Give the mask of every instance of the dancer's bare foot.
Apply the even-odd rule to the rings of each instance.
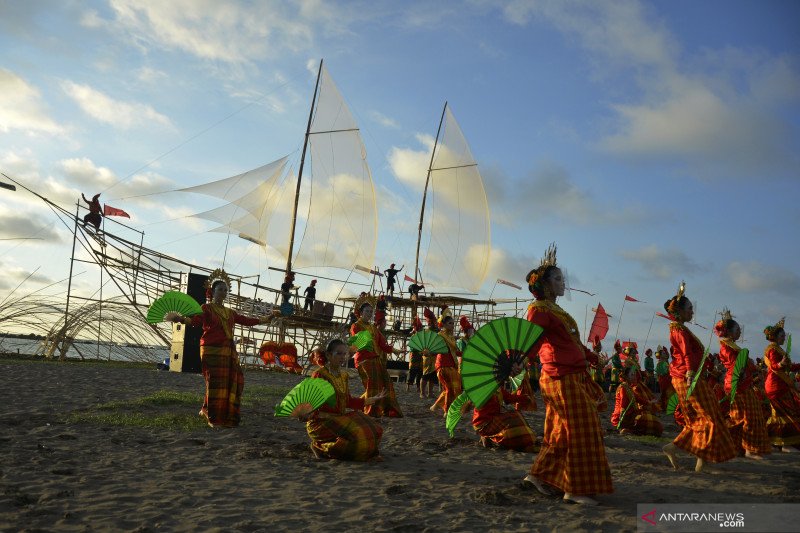
[[[676,455],[678,448],[674,443],[669,443],[662,448],[663,453],[667,456],[674,470],[678,470],[679,468],[677,461]]]
[[[491,448],[495,447],[495,443],[490,439],[486,437],[481,436],[480,438],[480,442],[483,447],[487,448]]]
[[[319,450],[318,450],[312,445],[310,445],[310,448],[313,454],[315,459],[319,460],[323,458]]]
[[[745,453],[745,457],[751,459],[759,461],[763,461],[764,459],[765,458],[761,455],[747,451]]]
[[[796,448],[789,446],[784,446],[781,448],[781,452],[786,453],[798,453],[798,451]]]
[[[630,433],[630,430],[626,428],[624,428],[620,430],[619,434],[622,436],[622,435],[626,435]]]
[[[573,495],[569,493],[564,493],[563,499],[564,501],[576,503],[584,505],[597,505],[600,503],[589,496],[581,495]]]
[[[702,459],[698,457],[696,462],[695,471],[696,472],[698,473],[702,471],[705,465],[705,463]]]

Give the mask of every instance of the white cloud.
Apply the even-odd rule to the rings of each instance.
[[[135,127],[152,125],[153,123],[172,128],[173,126],[169,118],[154,110],[150,105],[133,102],[133,103],[116,100],[105,94],[87,85],[80,85],[68,80],[61,83],[62,90],[78,104],[83,111],[95,119],[115,127],[127,130]]]
[[[748,262],[731,262],[726,269],[726,273],[736,289],[745,292],[767,292],[796,296],[800,295],[800,277],[797,273],[787,269],[768,265],[755,261]]]
[[[416,138],[419,143],[425,147],[423,150],[417,150],[410,148],[404,148],[392,147],[387,157],[392,172],[400,181],[418,191],[422,191],[424,186],[430,161],[431,154],[435,141],[434,137],[426,134],[417,134]]]
[[[394,129],[398,129],[399,125],[393,118],[388,117],[377,111],[374,110],[369,112],[369,116],[376,122],[381,125],[387,128]]]
[[[59,234],[54,228],[54,224],[45,219],[38,213],[32,211],[22,212],[18,209],[11,209],[8,207],[0,204],[0,239],[31,239],[28,243],[60,243],[62,240]]]
[[[682,251],[677,249],[662,249],[655,245],[650,245],[636,250],[629,250],[621,251],[620,254],[623,258],[631,260],[637,263],[650,275],[658,279],[673,279],[691,274],[702,272],[704,269]]]
[[[543,20],[569,36],[575,36],[587,51],[598,76],[607,78],[624,71],[632,74],[639,91],[626,101],[609,102],[609,109],[613,114],[612,129],[595,143],[599,149],[631,159],[664,161],[701,178],[738,177],[792,177],[800,161],[790,140],[797,138],[797,127],[788,117],[787,106],[796,106],[800,98],[800,75],[790,59],[729,48],[690,56],[683,51],[676,36],[648,15],[646,6],[638,2],[533,2],[514,0],[502,4],[501,10],[508,21],[522,26]]]
[[[53,134],[64,134],[64,128],[48,116],[45,105],[41,98],[39,90],[9,70],[0,68],[0,132],[8,132],[12,130],[20,130],[32,134],[40,133]]]

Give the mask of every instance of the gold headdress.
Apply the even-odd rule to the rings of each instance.
[[[721,321],[725,322],[733,319],[731,312],[727,307],[723,307],[723,309],[720,316],[721,316]]]
[[[785,317],[783,317],[773,326],[768,326],[764,329],[764,333],[767,340],[774,341],[779,330],[784,330],[785,322]]]
[[[675,296],[669,300],[664,304],[664,309],[668,312],[670,316],[674,319],[678,318],[679,303],[685,295],[685,281],[682,280],[679,285],[678,290]]]
[[[729,323],[734,319],[730,311],[727,307],[723,307],[723,309],[720,315],[720,319],[714,326],[714,332],[720,337],[726,337],[731,333],[728,331]]]
[[[682,280],[679,286],[678,290],[676,294],[676,299],[680,300],[684,295],[685,291],[685,281]]]
[[[548,247],[540,262],[538,267],[530,272],[526,281],[530,285],[534,285],[536,282],[546,270],[549,266],[557,266],[557,246],[553,241]]]
[[[225,271],[221,268],[217,268],[210,274],[204,285],[206,289],[206,296],[209,300],[212,296],[211,291],[214,283],[219,280],[223,281],[226,285],[230,291],[231,285],[231,280]]]
[[[377,299],[376,297],[365,293],[360,296],[355,302],[354,307],[354,312],[356,316],[360,317],[361,313],[360,311],[363,305],[368,304],[374,309],[376,305]]]

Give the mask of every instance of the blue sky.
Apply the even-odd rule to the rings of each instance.
[[[791,1],[559,2],[496,1],[440,2],[255,2],[114,0],[81,2],[2,2],[0,16],[0,170],[72,210],[79,195],[104,191],[101,200],[132,213],[131,225],[146,231],[145,245],[211,267],[222,255],[226,237],[205,231],[214,226],[185,216],[220,204],[209,199],[176,195],[131,196],[193,185],[237,174],[289,154],[299,158],[317,64],[321,57],[359,122],[378,196],[379,236],[376,263],[412,264],[419,204],[418,179],[407,172],[428,154],[424,136],[434,137],[444,100],[450,103],[482,172],[491,209],[493,257],[481,294],[487,295],[498,277],[519,283],[552,240],[575,286],[598,294],[593,298],[577,293],[564,305],[582,325],[586,307],[600,302],[616,316],[626,293],[648,303],[626,305],[620,337],[644,340],[654,313],[684,279],[699,309],[698,321],[708,327],[716,310],[728,305],[744,324],[749,347],[759,350],[765,344],[759,330],[786,314],[789,332],[800,323],[795,304],[800,296],[800,255],[794,236],[800,223],[799,195],[800,57],[800,4]],[[39,266],[22,291],[67,277],[70,236],[43,204],[26,193],[0,190],[0,239],[35,237],[39,240],[0,241],[0,298]],[[257,273],[282,263],[240,239],[228,249],[227,267],[242,273]],[[656,318],[650,339],[666,342],[666,321]],[[495,297],[527,297],[526,293],[498,285]],[[87,275],[77,286],[89,291],[94,281]]]

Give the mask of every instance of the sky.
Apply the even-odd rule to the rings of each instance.
[[[243,275],[261,273],[268,285],[277,286],[281,259],[248,242],[207,231],[215,225],[187,216],[221,204],[197,195],[155,194],[232,176],[287,155],[296,163],[302,147],[317,67],[321,58],[358,122],[376,189],[379,225],[376,264],[413,266],[421,193],[431,146],[445,100],[457,119],[481,171],[491,214],[492,254],[480,297],[529,298],[529,293],[494,283],[498,277],[521,285],[551,241],[557,243],[559,264],[567,269],[571,286],[596,294],[575,293],[559,302],[582,324],[599,301],[612,316],[610,337],[666,344],[668,322],[654,315],[684,279],[700,325],[710,327],[717,311],[727,306],[745,327],[745,345],[760,352],[766,343],[760,330],[784,316],[789,334],[800,325],[800,252],[795,235],[800,224],[800,31],[800,4],[792,1],[440,1],[256,1],[180,0],[0,1],[0,171],[73,212],[82,192],[131,214],[130,226],[145,232],[145,246],[196,264],[225,268]],[[15,193],[0,188],[0,298],[34,291],[68,277],[72,234],[43,202],[20,188]],[[74,290],[90,291],[96,282],[91,274],[75,279]],[[331,298],[339,289],[320,283],[319,298]],[[642,302],[626,304],[618,324],[625,294]],[[711,330],[694,327],[701,340]],[[65,292],[65,282],[48,290]]]

